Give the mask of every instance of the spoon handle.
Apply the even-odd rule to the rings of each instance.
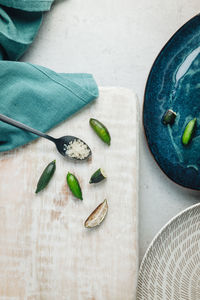
[[[11,125],[24,130],[30,132],[39,136],[47,139],[53,141],[51,142],[55,142],[55,139],[52,137],[35,129],[32,128],[22,123],[8,117],[2,114],[0,114],[0,121],[2,121],[3,122]]]

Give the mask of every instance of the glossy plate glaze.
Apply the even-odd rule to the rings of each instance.
[[[161,51],[154,63],[149,75],[145,92],[143,114],[143,120],[145,132],[150,150],[158,164],[168,177],[180,185],[190,188],[200,190],[200,14],[194,17],[178,30]],[[197,118],[197,126],[194,137],[188,146],[183,146],[181,139],[186,124],[195,117]],[[178,114],[177,115],[174,125],[163,125],[161,121],[164,113],[170,108]]]

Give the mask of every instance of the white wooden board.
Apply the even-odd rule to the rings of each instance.
[[[134,94],[129,90],[121,88],[100,88],[100,98],[89,106],[54,129],[49,133],[56,137],[69,134],[80,137],[90,145],[93,155],[90,161],[82,163],[74,163],[59,155],[53,144],[43,138],[11,152],[0,154],[0,285],[0,300],[16,300],[20,299],[39,300],[122,300],[135,299],[135,293],[138,264],[138,214],[138,123],[137,100]],[[108,201],[109,211],[105,220],[98,228],[90,230],[83,227],[83,223],[88,216],[105,197]],[[112,139],[110,148],[104,144],[95,134],[89,126],[89,117],[95,117],[107,125],[111,134]],[[39,177],[45,166],[56,158],[56,171],[51,181],[46,189],[36,196],[34,192]],[[83,201],[77,200],[71,195],[66,183],[66,175],[69,170],[79,178],[83,193]],[[99,167],[103,168],[107,174],[107,180],[96,185],[89,185],[88,181],[92,173]]]

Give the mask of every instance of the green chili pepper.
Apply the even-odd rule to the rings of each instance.
[[[70,189],[73,195],[77,198],[81,200],[83,200],[82,195],[81,187],[80,186],[78,180],[75,176],[76,175],[74,175],[69,172],[68,171],[67,178],[66,177],[67,181],[67,182]]]
[[[44,189],[48,184],[54,173],[56,168],[56,162],[55,160],[53,161],[47,165],[47,166],[44,170],[37,184],[37,187],[35,193],[37,193]]]
[[[192,138],[196,127],[196,123],[197,119],[195,118],[189,122],[186,126],[184,132],[182,136],[182,141],[183,145],[188,145]]]
[[[107,128],[99,121],[95,119],[91,118],[90,118],[89,122],[91,126],[97,135],[100,137],[102,141],[109,145],[110,145],[111,141],[111,137]]]
[[[175,121],[176,115],[176,113],[172,110],[170,109],[166,111],[162,119],[162,121],[164,125],[169,125],[167,124],[173,125]]]
[[[105,179],[106,179],[106,175],[104,171],[100,168],[95,172],[94,172],[90,179],[89,183],[97,183]]]

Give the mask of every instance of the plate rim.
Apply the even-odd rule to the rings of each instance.
[[[156,56],[152,64],[145,83],[145,87],[143,96],[142,113],[142,126],[146,142],[148,148],[151,155],[159,168],[167,177],[170,181],[174,183],[180,187],[191,190],[196,191],[200,191],[200,187],[199,189],[187,186],[188,185],[181,184],[174,179],[169,176],[166,171],[162,168],[157,160],[154,155],[149,145],[148,140],[145,129],[144,122],[144,107],[147,90],[147,85],[150,77],[153,70],[154,65],[163,51],[171,40],[175,37],[177,33],[183,29],[190,21],[199,16],[200,18],[200,13],[199,13],[195,15],[188,20],[172,34],[165,44],[163,45],[161,49]]]
[[[153,247],[159,237],[173,222],[184,214],[190,211],[191,211],[197,207],[200,207],[200,201],[199,203],[192,205],[183,210],[178,213],[173,217],[166,223],[161,228],[156,234],[152,240],[147,248],[142,260],[140,266],[138,273],[137,287],[136,290],[136,300],[140,300],[140,298],[138,298],[138,290],[139,278],[141,275],[143,271],[144,265],[145,267],[145,262],[147,258],[149,253]]]

